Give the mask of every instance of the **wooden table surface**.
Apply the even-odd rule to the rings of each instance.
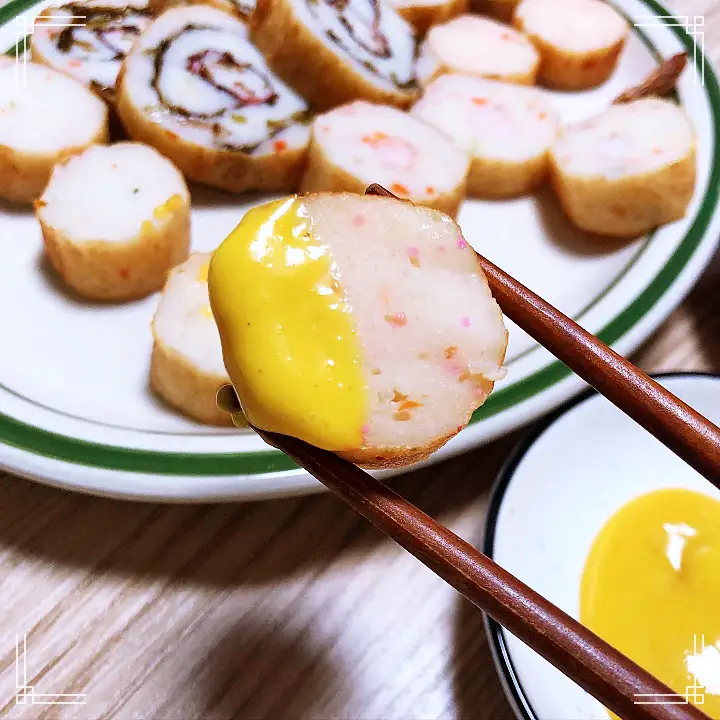
[[[327,495],[246,505],[176,506],[125,503],[79,496],[0,474],[0,716],[12,718],[96,718],[172,720],[338,718],[417,720],[423,718],[501,720],[512,717],[491,664],[479,612],[429,571],[357,517],[339,501]],[[517,434],[481,450],[392,482],[403,495],[471,542],[480,540],[489,487]],[[634,359],[649,371],[696,370],[720,372],[720,261],[719,257],[699,285]],[[42,706],[16,702],[16,637],[26,634],[28,646],[19,663],[35,693],[84,693],[84,705]],[[705,15],[705,50],[720,60],[720,4],[715,0],[676,0],[669,4],[678,15]]]

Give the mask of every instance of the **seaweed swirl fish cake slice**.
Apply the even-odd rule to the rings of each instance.
[[[87,2],[68,3],[57,7],[49,7],[42,11],[35,21],[32,48],[33,60],[53,68],[72,77],[93,89],[111,103],[114,99],[116,81],[122,62],[134,43],[151,22],[152,17],[145,0],[91,0]]]
[[[117,108],[121,121],[132,138],[154,146],[175,163],[189,179],[232,192],[293,190],[299,182],[309,139],[309,128],[300,123],[308,109],[306,103],[269,71],[262,57],[249,41],[245,25],[224,12],[206,5],[170,8],[152,23],[127,57],[119,78]]]
[[[412,29],[388,3],[381,0],[259,0],[251,21],[251,39],[266,58],[270,68],[318,109],[327,109],[358,98],[405,108],[412,102],[416,94],[415,61],[415,40]]]

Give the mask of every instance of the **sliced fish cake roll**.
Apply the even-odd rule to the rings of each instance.
[[[190,179],[231,192],[252,190],[277,191],[297,189],[307,152],[310,128],[298,124],[307,111],[306,103],[269,71],[262,57],[249,41],[245,25],[224,12],[205,5],[170,8],[151,24],[127,57],[120,76],[117,111],[130,137],[155,147],[172,160]]]
[[[395,108],[358,101],[317,117],[314,124],[307,172],[301,184],[302,191],[346,191],[361,193],[372,183],[380,183],[399,197],[440,210],[454,217],[466,193],[467,178],[470,167],[470,157],[447,137],[431,126]]]
[[[526,36],[515,29],[489,18],[470,15],[462,15],[446,23],[432,27],[420,48],[417,64],[417,73],[420,81],[424,86],[440,75],[447,73],[456,73],[489,78],[517,84],[530,85],[535,83],[540,60],[537,50]]]
[[[608,3],[601,0],[521,0],[514,13],[513,24],[527,34],[540,52],[541,58],[539,79],[543,84],[557,89],[578,90],[594,87],[602,83],[610,76],[616,65],[629,33],[628,23]]]
[[[31,62],[17,64],[14,58],[0,57],[0,197],[15,203],[29,204],[42,194],[56,162],[95,143],[103,143],[108,141],[108,107],[89,90],[76,81],[54,70]]]
[[[391,0],[391,4],[395,9],[414,29],[417,37],[424,36],[431,27],[449,20],[468,11],[468,0]]]
[[[359,98],[406,108],[415,97],[417,87],[414,68],[416,44],[412,29],[385,0],[259,0],[251,21],[251,38],[266,58],[270,67],[316,109],[327,109]]]
[[[219,389],[230,382],[224,366],[218,331],[210,309],[207,278],[211,253],[195,253],[171,272],[162,294],[152,325],[154,342],[150,370],[150,385],[153,390],[171,405],[190,417],[205,423],[215,425],[233,425],[230,416],[217,408],[216,397]]]
[[[696,174],[696,138],[694,129],[683,111],[671,101],[649,98],[613,106],[594,118],[565,128],[552,148],[551,165],[553,183],[567,215],[578,227],[597,234],[619,237],[636,237],[662,225],[682,219],[693,196]]]
[[[549,152],[558,132],[559,121],[552,105],[543,92],[537,89],[466,76],[449,74],[439,77],[428,86],[422,98],[411,111],[412,115],[438,128],[471,156],[472,161],[468,184],[468,195],[483,198],[500,198],[516,196],[531,190],[546,178],[549,165]]]
[[[91,0],[87,2],[70,3],[56,7],[47,8],[40,13],[35,22],[32,44],[32,56],[34,60],[67,74],[93,89],[110,102],[114,101],[116,80],[123,60],[134,43],[151,22],[152,17],[145,0]]]
[[[136,299],[162,289],[169,271],[187,258],[189,249],[190,201],[188,189],[180,172],[165,158],[152,148],[136,143],[125,142],[109,146],[94,146],[56,166],[43,196],[36,204],[36,212],[41,226],[46,252],[52,265],[68,286],[81,296],[92,300],[115,301]]]
[[[250,423],[262,429],[294,436],[367,467],[378,468],[406,465],[424,458],[459,432],[503,376],[507,334],[502,317],[475,255],[455,223],[442,213],[391,198],[323,193],[277,201],[250,211],[213,255],[209,275],[210,303],[220,334],[225,365]]]

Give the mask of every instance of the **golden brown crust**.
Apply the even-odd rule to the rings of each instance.
[[[540,156],[530,159],[523,163],[510,163],[500,160],[473,157],[470,174],[468,180],[468,196],[477,198],[496,199],[517,197],[530,191],[540,184],[546,179],[548,172],[548,154],[544,153]]]
[[[38,202],[37,215],[41,227],[46,253],[53,267],[67,284],[79,295],[88,299],[104,301],[121,301],[141,298],[161,289],[164,285],[169,271],[188,258],[190,233],[190,210],[189,201],[173,212],[158,226],[142,231],[138,237],[128,242],[113,242],[95,241],[78,243],[50,225],[43,219],[42,206]]]
[[[299,22],[289,0],[259,0],[250,22],[250,38],[263,54],[270,69],[318,110],[328,109],[359,98],[403,108],[408,108],[418,94],[413,91],[390,91],[379,88],[345,64],[310,31]]]
[[[696,151],[694,147],[684,158],[656,172],[614,180],[609,180],[600,177],[586,178],[570,175],[562,171],[551,157],[551,176],[553,185],[565,212],[575,225],[584,230],[600,235],[622,238],[634,238],[660,226],[684,218],[694,191],[696,175]]]
[[[311,140],[307,170],[302,180],[300,188],[302,193],[317,192],[349,192],[357,194],[365,194],[368,184],[363,182],[334,163],[327,157],[320,145]],[[454,219],[467,193],[467,178],[451,192],[440,194],[426,201],[413,200],[414,204],[430,207],[441,211]]]
[[[217,407],[216,398],[219,388],[228,383],[228,376],[219,376],[202,372],[188,361],[185,357],[155,337],[151,359],[150,372],[150,385],[153,391],[175,408],[191,418],[207,424],[221,426],[233,426],[231,416]]]
[[[558,48],[532,33],[516,13],[513,17],[513,25],[526,34],[535,46],[541,58],[537,81],[549,88],[561,90],[580,90],[593,88],[605,82],[613,71],[626,41],[625,37],[611,46],[599,50],[577,53]]]
[[[432,26],[443,23],[468,12],[469,8],[469,0],[449,0],[449,2],[437,2],[433,4],[420,4],[394,8],[415,30],[417,37],[422,38]]]
[[[471,0],[470,4],[472,11],[483,14],[491,15],[497,19],[510,23],[515,8],[518,4],[520,0]]]

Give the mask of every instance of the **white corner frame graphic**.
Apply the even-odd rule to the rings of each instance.
[[[28,684],[27,665],[27,633],[21,636],[16,634],[16,653],[15,658],[16,680],[16,688],[15,701],[17,705],[86,705],[86,693],[37,693],[34,686]]]
[[[704,60],[705,54],[704,37],[705,17],[698,15],[693,16],[653,15],[651,16],[641,16],[633,23],[634,27],[678,27],[684,29],[693,40],[693,61],[696,67],[698,66],[698,48],[703,59],[699,69],[699,80],[701,85],[705,87],[705,64]],[[698,78],[696,74],[694,83],[698,84]]]

